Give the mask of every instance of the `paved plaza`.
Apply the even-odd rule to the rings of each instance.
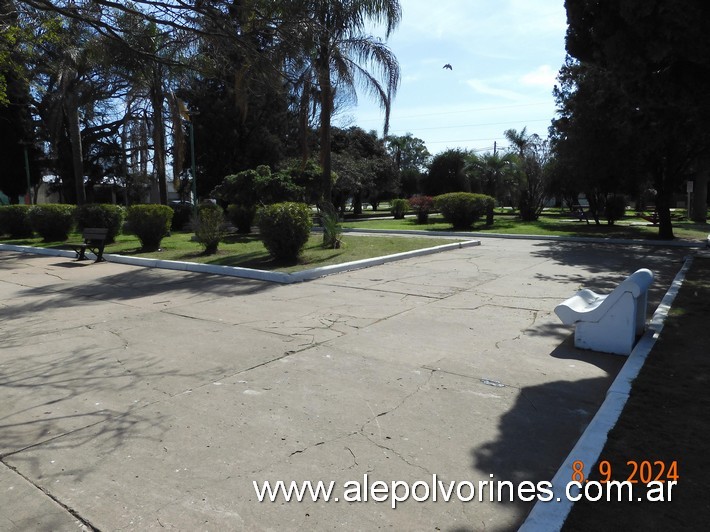
[[[513,530],[522,522],[533,503],[407,501],[392,509],[391,502],[258,501],[253,481],[335,481],[334,497],[348,481],[433,482],[506,480],[516,482],[550,480],[595,413],[625,358],[574,349],[570,329],[562,326],[552,309],[582,286],[605,293],[638,268],[650,268],[657,276],[650,293],[650,312],[655,308],[679,269],[687,249],[484,238],[481,245],[330,276],[306,283],[283,285],[235,278],[0,251],[0,530],[228,530]]]

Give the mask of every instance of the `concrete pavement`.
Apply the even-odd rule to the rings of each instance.
[[[637,268],[646,267],[657,273],[650,297],[652,311],[680,267],[684,250],[521,240],[487,240],[480,246],[412,259],[292,285],[112,264],[78,263],[62,258],[0,252],[0,530],[154,530],[268,530],[285,529],[512,530],[520,524],[533,503],[406,501],[391,509],[391,502],[258,502],[253,481],[336,481],[335,497],[347,481],[432,481],[432,475],[445,482],[504,480],[515,482],[549,480],[592,417],[625,358],[573,349],[570,329],[561,326],[552,308],[582,286],[604,293]]]

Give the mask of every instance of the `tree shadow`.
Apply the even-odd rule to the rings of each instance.
[[[129,440],[141,439],[150,442],[158,442],[169,427],[169,416],[157,411],[145,409],[166,395],[163,391],[145,385],[169,378],[207,378],[219,369],[211,368],[209,372],[189,374],[167,367],[161,357],[141,352],[127,352],[121,349],[98,350],[94,347],[85,347],[55,355],[51,352],[3,359],[0,386],[5,397],[0,418],[0,459],[11,457],[14,464],[26,462],[34,478],[47,478],[48,471],[42,471],[36,459],[24,452],[33,447],[50,445],[53,452],[71,449],[81,449],[90,444],[93,452],[102,455],[116,452]],[[63,477],[71,476],[73,481],[80,480],[91,470],[80,462],[74,468],[55,473]]]
[[[538,257],[552,260],[560,264],[578,267],[578,273],[563,275],[550,275],[536,274],[536,279],[542,281],[551,281],[561,284],[567,283],[578,286],[568,294],[572,296],[578,288],[586,288],[601,294],[607,294],[632,273],[641,268],[649,268],[654,274],[654,280],[649,289],[649,313],[655,308],[667,291],[689,252],[685,248],[653,247],[638,245],[583,244],[572,242],[536,243],[532,255]]]
[[[550,481],[600,406],[616,373],[604,377],[569,381],[562,380],[521,388],[514,405],[501,418],[496,439],[471,450],[473,469],[494,475],[492,481],[509,481],[513,483],[513,502],[509,500],[509,490],[503,489],[503,499],[499,504],[504,504],[512,509],[520,525],[536,501],[523,502],[517,495],[517,486],[524,481],[534,482]],[[509,528],[486,528],[490,530],[509,530]]]

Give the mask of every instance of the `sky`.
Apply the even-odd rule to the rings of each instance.
[[[526,130],[547,138],[547,129],[556,112],[552,91],[557,73],[565,59],[566,14],[563,0],[400,0],[403,20],[386,41],[400,63],[401,82],[392,106],[389,134],[400,135],[410,133],[424,141],[430,153],[437,154],[449,148],[460,148],[482,152],[505,148],[508,144],[503,135],[506,129]],[[384,113],[368,95],[360,93],[357,106],[340,112],[333,124],[343,127],[353,125],[382,134]],[[373,35],[384,37],[382,28],[372,27]],[[451,71],[442,67],[451,64]]]

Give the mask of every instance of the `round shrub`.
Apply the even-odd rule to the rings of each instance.
[[[247,234],[250,233],[256,212],[256,207],[243,204],[230,204],[227,209],[227,216],[229,220],[239,233]]]
[[[106,244],[115,242],[115,237],[119,234],[125,215],[125,211],[123,207],[111,204],[86,204],[77,206],[75,213],[75,218],[78,231],[82,231],[86,228],[107,228]]]
[[[30,224],[33,230],[41,236],[45,242],[58,241],[62,241],[66,240],[74,225],[74,212],[76,207],[74,205],[58,204],[39,204],[29,208],[28,215]]]
[[[173,210],[169,207],[165,205],[149,204],[131,205],[127,210],[126,220],[130,229],[139,239],[141,243],[143,251],[155,251],[159,249],[163,237],[167,235],[170,229],[173,214]]]
[[[257,213],[257,222],[264,245],[275,260],[293,261],[298,257],[309,238],[312,225],[312,218],[310,208],[305,203],[286,202],[263,206]]]
[[[441,213],[446,221],[452,224],[454,229],[469,229],[481,216],[485,215],[489,208],[493,206],[495,200],[491,197],[486,195],[462,192],[455,192],[440,195],[435,198],[435,206]]]
[[[410,207],[414,210],[417,216],[417,223],[422,224],[426,224],[430,213],[434,208],[434,199],[430,196],[425,196],[419,195],[411,198],[409,200]]]
[[[0,235],[7,234],[12,238],[21,238],[32,237],[33,231],[28,216],[29,206],[25,205],[7,205],[5,206],[0,206]]]
[[[217,252],[219,242],[225,236],[225,219],[223,211],[221,207],[215,204],[203,204],[198,207],[197,216],[193,220],[192,225],[197,241],[201,243],[205,249],[205,255],[213,254]]]
[[[391,201],[390,207],[390,211],[393,215],[395,219],[403,219],[410,207],[409,202],[405,199],[395,199]]]

